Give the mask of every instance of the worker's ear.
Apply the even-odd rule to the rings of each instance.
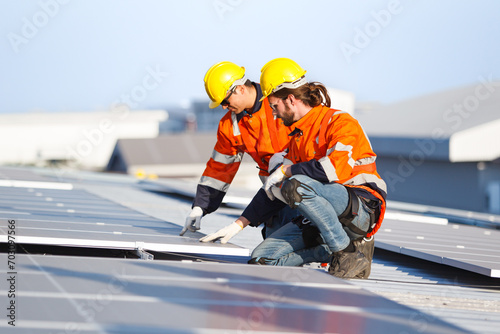
[[[246,89],[244,85],[238,85],[237,87],[236,85],[235,91],[236,95],[241,95],[243,94],[245,89]]]
[[[289,94],[287,98],[287,99],[292,106],[295,105],[296,101],[296,99],[294,95],[293,94]]]

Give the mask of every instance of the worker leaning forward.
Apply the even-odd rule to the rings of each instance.
[[[259,175],[263,183],[267,179],[269,167],[273,168],[282,162],[284,155],[283,151],[289,140],[290,128],[283,125],[283,121],[274,117],[267,98],[263,98],[260,85],[249,80],[245,75],[245,69],[233,63],[225,61],[213,65],[207,72],[204,79],[206,91],[211,101],[208,107],[213,108],[220,106],[228,111],[219,122],[215,147],[199,182],[191,213],[186,219],[185,225],[180,234],[181,236],[188,230],[194,232],[200,229],[201,217],[218,209],[233,179],[237,172],[244,153],[250,155],[257,164],[260,170]],[[264,238],[280,227],[283,222],[287,222],[298,214],[295,210],[288,209],[277,212],[266,220],[266,227],[263,233]],[[202,241],[212,241],[219,238],[213,235],[202,239]],[[238,227],[231,231],[233,235],[242,230]],[[222,238],[222,243],[228,240]],[[270,159],[275,155],[271,162]]]
[[[385,212],[386,185],[377,172],[375,162],[376,156],[365,133],[357,121],[348,113],[330,108],[330,98],[323,84],[306,82],[305,71],[291,59],[279,58],[265,64],[261,74],[262,95],[267,97],[275,115],[284,121],[285,125],[294,127],[283,165],[270,175],[265,183],[242,214],[243,225],[262,220],[286,204],[299,210],[302,216],[285,225],[255,248],[249,263],[268,265],[301,265],[308,262],[330,262],[329,273],[338,277],[349,278],[367,278],[370,273],[374,247],[373,236],[380,226]]]

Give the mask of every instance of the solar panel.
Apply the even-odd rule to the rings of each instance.
[[[5,181],[9,180],[14,181],[19,180],[23,181],[46,182],[46,181],[50,183],[51,179],[25,168],[0,167],[0,179]]]
[[[394,210],[402,210],[408,212],[414,212],[432,216],[446,218],[453,221],[453,222],[496,229],[500,229],[500,215],[491,213],[479,212],[475,212],[471,211],[425,205],[392,201],[388,201],[388,206]]]
[[[376,247],[431,261],[456,267],[492,277],[500,277],[500,231],[471,226],[446,222],[430,223],[402,220],[405,218],[397,219],[386,218],[375,237]]]
[[[16,258],[16,273],[13,287],[18,294],[8,300],[5,285],[1,289],[3,308],[13,300],[16,308],[14,314],[16,327],[9,326],[7,318],[0,322],[1,332],[35,333],[163,333],[167,332],[186,333],[340,333],[465,333],[465,331],[434,317],[384,298],[322,272],[304,268],[255,266],[236,264],[136,260],[130,259],[26,255],[18,254]],[[7,264],[7,254],[0,254],[0,264]]]
[[[179,237],[180,227],[172,222],[164,221],[154,218],[93,194],[83,189],[74,188],[72,184],[42,180],[32,181],[30,173],[15,173],[19,176],[29,180],[0,180],[5,182],[0,187],[0,242],[7,242],[6,222],[13,219],[17,220],[17,242],[25,244],[41,244],[45,245],[133,250],[138,249],[160,252],[169,252],[189,254],[203,254],[241,256],[249,256],[249,250],[232,244],[220,245],[200,243],[196,237]],[[178,210],[173,205],[164,210]]]

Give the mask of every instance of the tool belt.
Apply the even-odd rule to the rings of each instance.
[[[358,197],[355,191],[352,187],[346,186],[346,189],[348,193],[348,203],[346,208],[344,212],[340,215],[338,217],[342,225],[349,229],[353,232],[359,235],[365,236],[372,231],[375,225],[378,220],[380,213],[380,205],[379,201],[370,200],[362,197]],[[369,229],[367,231],[363,231],[352,223],[353,219],[358,215],[359,211],[359,203],[358,198],[366,204],[372,211],[370,215]]]

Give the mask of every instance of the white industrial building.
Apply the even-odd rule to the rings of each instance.
[[[139,111],[130,111],[127,107],[118,108],[111,111],[95,112],[39,113],[12,114],[0,115],[0,164],[36,165],[61,162],[68,163],[83,169],[102,170],[108,162],[117,140],[123,138],[153,138],[159,135],[159,123],[168,120],[168,113],[163,110]]]
[[[393,200],[500,214],[500,83],[482,78],[478,84],[431,94],[388,105],[358,106],[355,115],[366,131],[378,156],[377,161],[378,170],[388,185],[388,198]]]

